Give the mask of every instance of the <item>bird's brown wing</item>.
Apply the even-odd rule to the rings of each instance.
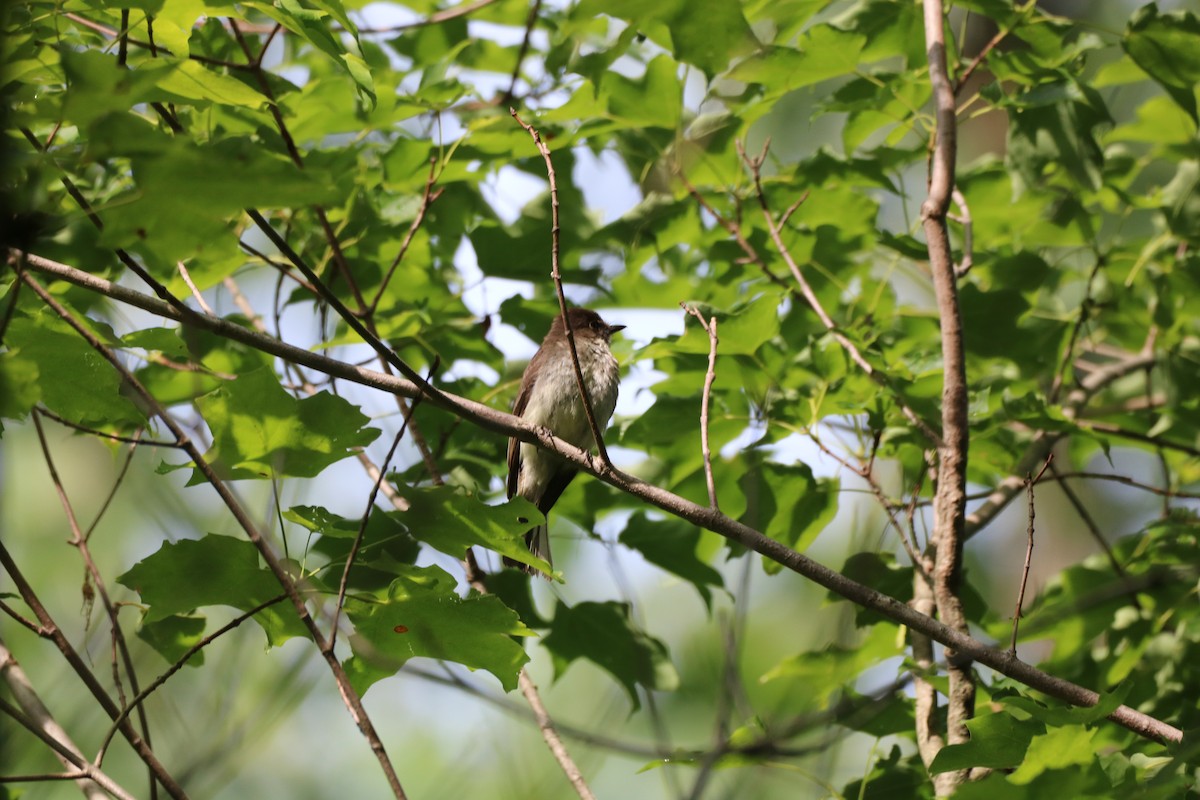
[[[507,458],[508,472],[506,487],[506,497],[510,499],[517,495],[518,483],[521,464],[520,447],[521,441],[514,437],[510,437],[508,444]],[[516,416],[522,416],[526,407],[530,393],[526,380],[523,376],[519,392],[511,412]]]

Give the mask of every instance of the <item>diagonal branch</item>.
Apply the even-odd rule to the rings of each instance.
[[[3,703],[0,709],[28,729],[54,750],[56,758],[68,768],[73,767],[83,770],[86,777],[77,779],[77,784],[87,800],[103,800],[108,797],[101,785],[117,797],[125,798],[132,797],[87,761],[82,752],[52,715],[34,689],[27,675],[2,639],[0,639],[0,677],[19,706],[23,714]]]
[[[0,541],[0,564],[7,573],[24,601],[34,613],[41,627],[37,634],[52,641],[107,715],[115,721],[122,711],[113,701],[79,654],[70,643],[33,590],[2,541]],[[169,774],[145,741],[126,719],[119,725],[122,735],[170,795],[177,800],[187,800],[188,795],[179,783]]]
[[[769,206],[761,179],[761,168],[765,161],[766,147],[759,156],[748,156],[742,143],[738,142],[738,150],[751,172],[755,185],[756,195],[772,240],[795,280],[804,299],[818,317],[822,325],[871,380],[892,394],[905,417],[932,443],[940,443],[940,437],[903,399],[884,373],[875,369],[851,340],[839,330],[833,320],[826,311],[792,256],[782,238],[780,226]],[[794,210],[794,206],[787,213],[788,217]]]
[[[83,325],[27,272],[23,279],[43,302],[80,335],[93,349],[107,360],[168,429],[217,493],[248,537],[255,545],[263,559],[290,599],[298,616],[309,632],[333,674],[344,702],[358,727],[368,741],[382,768],[395,797],[402,800],[406,797],[386,751],[344,669],[333,653],[327,649],[326,640],[308,610],[305,599],[283,564],[227,486],[182,428],[157,400],[122,363],[116,354]]]
[[[591,475],[674,516],[735,541],[852,602],[917,631],[1025,685],[1075,705],[1092,706],[1099,701],[1098,693],[1051,675],[918,612],[897,600],[843,575],[720,512],[695,503],[593,459],[586,452],[517,417],[466,398],[362,367],[317,354],[221,319],[193,313],[184,315],[167,303],[81,271],[29,253],[28,269],[50,275],[174,321],[220,335],[299,365],[381,391],[413,398],[425,393],[427,401],[487,431],[533,444],[557,455]],[[1181,730],[1123,705],[1107,717],[1139,735],[1158,741],[1181,741]]]

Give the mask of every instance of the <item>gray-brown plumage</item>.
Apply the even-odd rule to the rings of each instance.
[[[590,449],[595,443],[580,396],[563,319],[559,314],[525,370],[512,412],[533,424],[546,427],[558,437],[585,450]],[[575,340],[580,365],[597,424],[603,429],[611,417],[617,400],[619,379],[618,364],[610,349],[611,335],[626,326],[608,324],[595,312],[581,308],[568,309],[568,317]],[[507,497],[521,496],[533,503],[546,515],[576,474],[576,467],[558,456],[511,437],[508,448]],[[526,535],[526,543],[534,554],[551,563],[548,526],[544,524],[532,528]],[[505,559],[505,564],[533,571],[524,565]]]

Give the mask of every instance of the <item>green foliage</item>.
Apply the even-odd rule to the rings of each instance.
[[[624,687],[635,710],[642,706],[637,691],[638,684],[649,690],[672,690],[678,686],[678,677],[662,642],[638,630],[631,621],[629,605],[610,602],[602,603],[587,602],[571,607],[561,603],[557,606],[550,631],[542,641],[553,658],[556,675],[561,675],[574,660],[586,658],[610,673]]]
[[[161,643],[156,649],[167,658],[179,651],[175,641],[180,629],[189,626],[177,616],[206,606],[225,605],[247,612],[281,594],[280,586],[270,571],[259,564],[259,555],[254,545],[247,541],[211,534],[199,540],[184,540],[174,543],[164,543],[156,553],[140,561],[118,578],[118,582],[136,592],[147,607],[143,619],[147,624],[173,620],[168,637],[162,627],[152,628],[150,635],[156,644]],[[265,630],[270,645],[277,645],[294,636],[307,636],[307,632],[290,605],[270,605],[252,617]]]
[[[518,671],[529,659],[514,637],[532,635],[515,613],[493,596],[458,596],[454,578],[438,567],[405,567],[383,597],[369,600],[350,598],[347,603],[347,614],[357,631],[350,641],[355,653],[346,663],[346,669],[356,690],[363,692],[375,682],[394,673],[413,657],[435,658],[459,663],[471,669],[484,669],[494,675],[507,691],[516,688]]]
[[[298,258],[390,349],[449,393],[508,409],[521,368],[505,362],[513,328],[538,341],[559,309],[550,276],[552,211],[568,298],[631,324],[615,344],[638,415],[616,418],[608,437],[623,470],[704,506],[710,502],[699,424],[711,339],[680,302],[716,322],[719,341],[706,421],[714,489],[721,512],[902,602],[911,601],[915,572],[897,537],[927,542],[937,446],[920,432],[942,426],[943,348],[921,219],[934,122],[921,0],[595,0],[533,4],[527,2],[370,4],[332,0],[35,2],[4,6],[5,156],[0,166],[5,242],[126,287],[223,318],[368,369],[375,355],[290,263]],[[1196,751],[1144,741],[1102,718],[1117,699],[1188,731],[1200,729],[1196,517],[1178,497],[1140,505],[1132,488],[1068,478],[1113,552],[1095,556],[1085,521],[1046,479],[1037,486],[1037,573],[1020,623],[1021,654],[1058,676],[1102,692],[1100,709],[1071,711],[984,671],[970,741],[942,749],[928,768],[917,754],[914,701],[901,691],[880,699],[864,688],[911,666],[907,639],[876,613],[830,598],[700,529],[581,476],[550,514],[558,570],[527,552],[522,535],[543,516],[526,500],[502,500],[505,440],[424,401],[408,421],[391,399],[195,327],[137,311],[114,290],[73,287],[10,257],[0,276],[0,414],[11,473],[42,460],[27,423],[35,408],[92,432],[168,437],[130,386],[131,375],[180,421],[221,480],[233,481],[322,627],[339,621],[338,653],[358,692],[399,673],[417,656],[490,673],[509,692],[525,663],[553,667],[556,688],[588,698],[626,692],[632,729],[654,728],[724,791],[740,797],[796,796],[796,774],[815,774],[827,795],[932,798],[931,775],[979,766],[997,770],[956,797],[1175,797],[1195,788]],[[1200,21],[1193,10],[1105,4],[1055,17],[1036,3],[966,0],[951,5],[945,34],[960,127],[950,230],[963,325],[970,429],[969,491],[984,497],[1049,437],[1061,472],[1105,469],[1174,494],[1200,483],[1200,152],[1197,148]],[[207,606],[248,610],[283,593],[255,545],[236,537],[188,455],[156,450],[129,517],[96,528],[118,602],[141,602],[140,641],[172,663],[208,633]],[[1007,643],[1026,518],[1000,519],[967,545],[963,600],[972,630]],[[5,493],[5,529],[47,572],[40,586],[77,586],[53,531],[37,492]],[[123,375],[20,282],[35,278],[127,366]],[[253,616],[272,646],[310,635],[286,599]],[[490,571],[502,555],[560,579],[552,584],[498,568],[484,577],[485,596],[456,564],[471,550]],[[82,509],[119,466],[112,459],[63,481]],[[533,141],[508,114],[512,105],[552,150],[557,196]],[[357,472],[356,455],[385,470],[384,489],[364,524],[373,478]],[[219,673],[219,645],[193,656],[189,675]],[[508,747],[507,735],[470,732],[472,753]],[[245,211],[259,210],[292,252],[276,247]],[[1155,361],[1085,387],[1140,352]],[[726,752],[699,755],[715,717]],[[523,762],[514,793],[545,794]],[[403,424],[406,435],[390,466],[382,453]],[[889,505],[885,515],[861,473],[869,471]],[[833,331],[797,286],[802,274]],[[435,724],[411,724],[414,737],[435,737]],[[644,781],[615,791],[649,797]]]

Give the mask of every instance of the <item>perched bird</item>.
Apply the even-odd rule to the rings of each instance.
[[[514,414],[535,425],[546,427],[558,437],[585,450],[591,449],[595,442],[580,395],[563,317],[559,314],[524,372],[513,410]],[[597,424],[602,431],[607,424],[616,404],[619,380],[618,364],[610,349],[611,336],[626,326],[608,324],[594,311],[573,307],[566,313],[574,336],[581,370]],[[508,448],[507,497],[521,496],[534,504],[546,515],[578,471],[573,464],[554,454],[511,437]],[[526,535],[526,542],[532,553],[551,563],[551,555],[547,523],[533,527]],[[535,572],[525,565],[506,559],[504,564]]]

